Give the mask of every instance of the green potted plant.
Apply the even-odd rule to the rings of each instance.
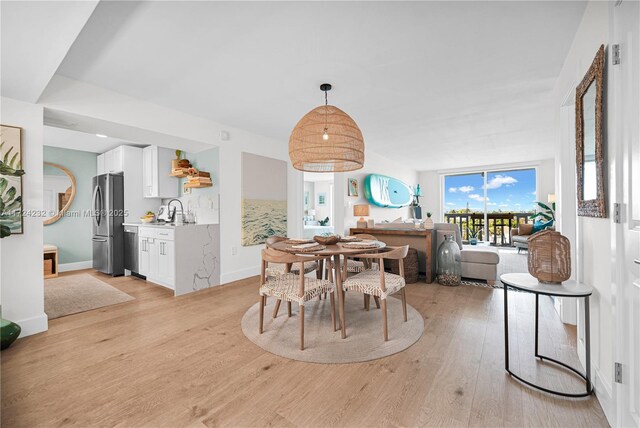
[[[179,168],[179,162],[181,158],[182,151],[180,150],[175,150],[176,158],[172,160],[172,169],[176,169]]]
[[[551,206],[539,201],[535,201],[538,207],[538,211],[533,214],[529,216],[529,219],[534,221],[550,223],[547,227],[553,227],[555,220],[555,202],[551,202]]]
[[[478,239],[481,229],[476,227],[473,223],[471,226],[467,226],[468,238],[470,245],[477,245],[478,241]]]
[[[427,217],[424,221],[424,228],[427,229],[433,229],[434,227],[434,223],[432,218],[432,213],[430,212],[426,212],[426,217]]]

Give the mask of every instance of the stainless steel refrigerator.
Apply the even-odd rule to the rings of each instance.
[[[122,174],[103,174],[93,178],[92,214],[93,220],[93,268],[106,274],[117,276],[124,274],[124,232],[122,224],[124,220],[124,182]]]

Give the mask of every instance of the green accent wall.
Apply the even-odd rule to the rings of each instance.
[[[69,211],[77,212],[79,216],[67,216],[50,225],[44,225],[44,243],[58,246],[59,264],[82,262],[92,260],[92,221],[91,217],[83,215],[91,209],[92,185],[92,179],[97,173],[97,153],[44,146],[44,161],[58,164],[67,168],[74,174],[76,181],[76,195]],[[48,166],[45,170],[45,175],[51,171]]]

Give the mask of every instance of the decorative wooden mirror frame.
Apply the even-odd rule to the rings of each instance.
[[[58,211],[56,215],[48,218],[43,221],[44,225],[49,225],[54,223],[60,219],[68,210],[71,206],[76,194],[76,182],[75,177],[71,171],[65,167],[61,165],[53,163],[47,162],[42,162],[47,166],[55,167],[63,171],[67,175],[70,180],[71,184],[71,193],[67,202],[63,208]]]
[[[603,114],[603,90],[605,54],[604,45],[601,45],[589,69],[581,82],[576,89],[575,113],[576,117],[576,150],[578,215],[603,218],[607,217],[605,197],[604,169]],[[584,131],[583,98],[592,83],[595,83],[596,94],[595,101],[595,147],[596,185],[596,199],[584,200],[583,196],[584,176]]]

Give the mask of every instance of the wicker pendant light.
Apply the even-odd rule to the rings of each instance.
[[[360,129],[350,116],[338,108],[327,103],[327,92],[332,89],[330,84],[325,83],[319,87],[325,94],[325,105],[316,107],[300,119],[291,134],[289,144],[289,154],[294,168],[304,171],[315,172],[341,172],[357,170],[364,166],[364,141]]]

